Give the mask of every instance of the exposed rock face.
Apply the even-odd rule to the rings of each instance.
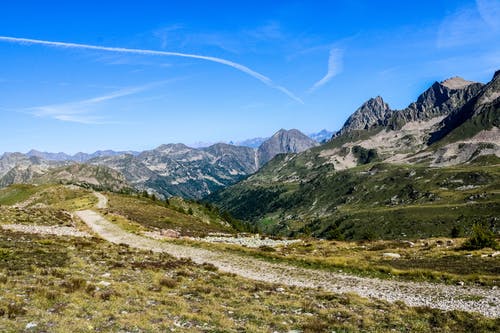
[[[396,129],[401,127],[408,122],[417,121],[423,121],[431,119],[435,117],[448,115],[453,111],[463,106],[476,95],[481,89],[483,85],[480,83],[476,83],[457,77],[443,81],[440,83],[436,82],[422,94],[418,98],[416,102],[412,103],[405,109],[400,111],[394,112],[393,117],[390,122],[392,129]]]
[[[32,183],[36,184],[55,183],[64,183],[81,185],[85,186],[89,186],[100,189],[119,191],[130,187],[121,173],[104,166],[98,166],[83,164],[73,164],[66,166],[59,167],[55,166],[51,168],[47,165],[34,164],[29,166],[18,165],[9,170],[4,176],[0,178],[0,187],[8,186],[17,183]]]
[[[88,162],[94,164],[105,165],[120,171],[134,187],[164,196],[181,196],[189,198],[200,198],[205,195],[236,182],[245,176],[257,170],[256,157],[256,151],[251,148],[218,143],[209,147],[197,149],[189,147],[183,144],[170,144],[162,145],[153,150],[145,151],[136,156],[129,155],[95,158]]]
[[[488,130],[494,127],[500,126],[500,71],[497,71],[492,80],[488,84],[481,86],[477,93],[447,115],[439,125],[439,129],[430,136],[429,143],[431,144],[441,139],[453,131],[457,132],[461,129],[463,133],[455,135],[457,139],[466,134],[470,136],[476,134],[483,129]],[[470,84],[468,87],[474,86]]]
[[[342,128],[335,136],[339,136],[356,130],[366,130],[376,126],[384,126],[392,114],[388,104],[383,101],[382,97],[378,96],[376,98],[372,98],[367,101],[350,116],[345,123]]]
[[[50,183],[55,183],[60,182],[85,186],[89,186],[100,189],[118,191],[126,189],[130,187],[123,175],[117,171],[104,166],[98,166],[86,164],[72,164],[67,166],[50,169],[42,175],[34,178],[30,181],[37,184]]]
[[[5,175],[13,168],[18,168],[18,171],[21,171],[22,169],[26,169],[30,166],[34,166],[35,165],[40,167],[40,169],[46,169],[51,166],[58,165],[57,163],[52,163],[42,159],[38,157],[31,156],[31,157],[24,154],[18,153],[4,153],[0,158],[0,177]]]
[[[278,154],[287,153],[299,153],[318,145],[317,142],[296,129],[288,130],[281,129],[259,147],[257,152],[259,161],[258,165],[261,166],[265,164]]]

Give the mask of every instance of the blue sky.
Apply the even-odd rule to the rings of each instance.
[[[172,142],[196,143],[237,140],[270,135],[281,128],[297,128],[306,133],[339,129],[348,116],[368,98],[380,95],[395,109],[404,108],[432,83],[455,75],[486,83],[500,66],[500,0],[459,1],[163,1],[19,1],[3,2],[0,14],[0,74],[0,151],[26,151],[33,148],[45,151],[88,152],[100,149],[141,150]]]

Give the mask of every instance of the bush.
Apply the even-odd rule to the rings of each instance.
[[[465,241],[462,248],[466,250],[475,250],[490,247],[488,248],[497,249],[498,245],[495,238],[495,234],[488,229],[484,226],[480,224],[474,224],[471,236]]]
[[[451,237],[453,238],[457,238],[461,236],[462,234],[462,228],[459,226],[453,226],[451,230]]]

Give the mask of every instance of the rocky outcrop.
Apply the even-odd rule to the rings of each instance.
[[[350,132],[358,130],[366,130],[376,126],[385,126],[392,115],[392,111],[390,109],[388,104],[383,101],[382,97],[378,96],[375,98],[371,98],[355,111],[346,121],[340,131],[336,133],[335,137],[337,137]]]
[[[424,121],[441,116],[445,116],[462,107],[475,96],[479,93],[483,85],[480,83],[471,82],[458,77],[454,77],[440,83],[436,82],[422,94],[418,97],[416,102],[412,103],[405,109],[394,112],[392,118],[389,122],[391,129],[399,129],[407,123],[414,121]]]
[[[316,141],[310,138],[298,130],[294,129],[288,130],[281,129],[259,147],[257,151],[258,163],[259,167],[264,165],[278,154],[287,153],[299,153],[311,148],[319,145]]]
[[[477,134],[482,130],[488,130],[495,126],[496,127],[500,126],[500,71],[497,71],[490,82],[488,84],[480,86],[476,94],[457,107],[444,118],[439,125],[439,129],[430,135],[429,144],[433,144],[452,132],[456,132],[452,141],[469,138]],[[470,85],[467,88],[474,86]]]

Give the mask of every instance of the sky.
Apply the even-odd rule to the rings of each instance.
[[[236,141],[257,137],[268,137],[281,128],[296,128],[305,133],[339,129],[350,114],[369,98],[381,95],[392,109],[403,109],[433,83],[455,76],[486,83],[500,67],[500,0],[454,1],[241,1],[18,1],[2,1],[0,13],[0,152],[36,150],[67,153],[90,152],[101,149],[128,150],[151,149],[161,144],[182,142],[188,144]]]

